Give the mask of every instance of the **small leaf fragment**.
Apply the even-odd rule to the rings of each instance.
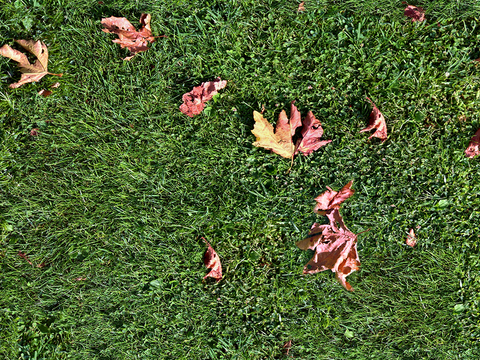
[[[14,40],[20,45],[29,52],[38,57],[34,64],[30,64],[29,60],[25,54],[12,48],[8,45],[5,45],[0,48],[0,55],[7,57],[17,62],[22,74],[20,79],[21,80],[8,86],[11,88],[17,88],[27,83],[36,82],[43,78],[47,74],[61,77],[63,74],[55,74],[48,72],[48,50],[46,45],[42,41],[26,40]]]
[[[421,22],[425,20],[425,11],[422,7],[418,7],[413,5],[407,5],[407,6],[404,11],[404,15],[411,18],[413,22],[417,22],[415,21]]]
[[[183,103],[180,107],[180,111],[186,115],[192,117],[201,113],[205,107],[205,103],[213,98],[213,96],[217,94],[219,90],[225,88],[227,81],[222,81],[221,78],[217,78],[213,81],[205,82],[198,86],[194,87],[192,91],[185,93],[182,97]]]
[[[365,132],[373,129],[377,130],[367,139],[371,139],[373,137],[378,137],[383,143],[387,138],[387,130],[386,123],[385,119],[383,115],[372,101],[367,97],[367,100],[373,105],[373,109],[369,117],[369,121],[368,126],[359,132]]]
[[[303,0],[299,5],[297,11],[298,12],[296,13],[301,12],[305,11],[305,7],[304,6],[305,2]]]
[[[471,139],[469,144],[466,150],[465,151],[466,157],[471,158],[472,158],[480,154],[480,129],[477,130],[477,131]]]
[[[39,95],[44,96],[42,97],[47,97],[51,95],[52,93],[52,91],[44,89],[43,89],[39,91],[38,94]]]
[[[416,244],[416,235],[413,228],[411,229],[410,230],[408,236],[407,234],[406,244],[411,247],[414,247]]]
[[[206,244],[208,247],[206,252],[204,256],[204,263],[207,268],[207,269],[211,269],[209,273],[203,277],[204,281],[207,277],[211,277],[215,279],[218,283],[222,278],[222,269],[220,260],[216,252],[215,251],[208,242],[204,239],[203,239]]]

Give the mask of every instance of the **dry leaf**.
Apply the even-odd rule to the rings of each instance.
[[[85,281],[86,279],[86,277],[78,277],[73,280],[77,281]]]
[[[119,38],[111,41],[120,44],[121,48],[129,48],[131,55],[122,60],[129,60],[134,57],[138,53],[148,50],[147,44],[155,42],[155,38],[152,34],[150,26],[151,14],[142,14],[140,18],[141,28],[137,31],[133,25],[125,18],[116,17],[104,18],[101,20],[101,24],[106,28],[101,30],[107,33],[117,34]]]
[[[480,154],[480,129],[477,130],[477,131],[471,139],[470,143],[465,151],[465,153],[467,157],[472,158],[475,156]]]
[[[30,131],[30,135],[33,136],[38,136],[39,134],[39,130],[38,128],[34,128]]]
[[[413,247],[416,245],[416,234],[414,232],[414,228],[410,229],[409,234],[407,237],[406,242],[407,245]]]
[[[57,82],[53,84],[49,87],[52,88],[57,88],[61,85],[59,84],[61,83]]]
[[[340,204],[355,192],[351,188],[353,181],[351,181],[338,192],[329,189],[314,200],[318,201],[314,211],[328,216],[329,224],[323,225],[314,223],[307,238],[296,243],[299,248],[303,250],[311,249],[315,251],[314,255],[304,268],[304,274],[309,274],[327,270],[329,269],[336,274],[336,277],[343,286],[349,291],[353,291],[351,285],[346,281],[346,277],[360,268],[360,262],[357,251],[357,236],[348,229],[344,223],[339,211]]]
[[[372,101],[367,97],[367,100],[373,105],[373,109],[369,117],[369,122],[368,126],[359,132],[364,132],[369,131],[373,129],[377,129],[369,138],[375,137],[379,138],[383,143],[387,138],[387,130],[386,123],[385,119],[383,115]]]
[[[52,93],[52,91],[44,89],[43,89],[39,91],[38,94],[39,95],[44,96],[42,97],[47,97],[51,95]]]
[[[407,5],[407,6],[404,11],[404,15],[411,18],[413,23],[414,22],[418,21],[420,22],[425,20],[425,12],[423,8],[422,7],[418,7],[411,5]]]
[[[292,101],[291,105],[290,118],[289,120],[284,110],[279,114],[279,118],[276,125],[275,132],[272,125],[264,118],[261,113],[254,111],[254,116],[255,124],[252,132],[256,137],[256,141],[252,144],[258,147],[262,147],[286,158],[291,158],[299,151],[306,155],[308,155],[314,151],[332,141],[330,140],[323,141],[319,139],[323,134],[323,130],[319,121],[315,117],[311,111],[307,115],[302,124],[300,113]],[[296,129],[302,125],[301,136],[296,142],[297,146],[294,146],[293,138],[295,135]]]
[[[24,259],[25,260],[31,265],[33,266],[33,263],[31,262],[26,254],[20,251],[19,251],[17,255]]]
[[[305,11],[304,2],[302,1],[299,5],[298,10],[297,8],[297,12],[301,12]]]
[[[214,95],[218,93],[218,90],[223,89],[227,85],[227,81],[222,81],[219,77],[213,81],[203,83],[196,87],[195,86],[191,92],[185,93],[182,97],[183,103],[180,107],[180,111],[185,114],[191,117],[200,114],[203,110],[206,102],[212,99]]]
[[[203,277],[204,281],[207,277],[211,277],[217,280],[217,282],[221,280],[222,278],[222,269],[220,260],[216,252],[215,251],[207,241],[203,238],[202,238],[208,247],[206,252],[204,256],[204,263],[207,268],[207,269],[211,269],[211,270],[208,274]]]
[[[20,45],[29,52],[36,56],[38,58],[32,66],[29,61],[26,55],[23,53],[10,47],[9,45],[5,45],[0,48],[0,55],[7,57],[17,62],[22,74],[19,82],[10,84],[10,88],[17,88],[27,83],[38,81],[46,75],[62,76],[62,74],[55,74],[48,72],[48,50],[45,44],[39,40],[40,41],[28,40],[14,40]]]
[[[292,345],[292,341],[291,340],[287,341],[284,345],[283,348],[285,351],[285,353],[288,357],[289,351]]]

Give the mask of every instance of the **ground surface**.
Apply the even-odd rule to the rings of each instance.
[[[50,76],[12,91],[7,85],[20,79],[14,61],[0,58],[0,357],[7,359],[285,359],[283,344],[293,342],[289,354],[297,359],[466,359],[479,357],[480,322],[479,199],[480,186],[479,159],[466,159],[463,152],[480,124],[479,47],[480,34],[477,2],[426,1],[427,22],[415,23],[404,17],[402,1],[306,1],[305,12],[297,13],[297,1],[125,1],[3,0],[0,9],[0,44],[13,44],[13,39],[41,39],[50,47],[49,71],[65,74],[61,79]],[[304,238],[314,221],[327,221],[313,212],[314,198],[330,186],[337,190],[353,178],[356,194],[345,202],[341,211],[348,228],[359,234],[360,270],[347,278],[356,292],[346,292],[330,272],[304,276],[301,270],[312,254],[297,248],[294,243]],[[304,116],[311,109],[324,126],[324,138],[334,141],[308,157],[297,156],[289,174],[290,161],[252,145],[253,111],[266,107],[264,115],[272,124],[293,99]],[[101,17],[125,16],[137,27],[141,12],[151,13],[153,35],[165,35],[128,63],[121,60],[129,53],[110,41],[116,36],[101,32]],[[183,92],[218,76],[230,82],[200,116],[189,118],[178,111]],[[364,99],[369,96],[386,117],[390,137],[383,143],[358,131],[365,127],[371,107]],[[200,237],[208,239],[223,261],[224,280],[201,282],[206,270],[201,261],[206,248]],[[413,249],[404,244],[409,229],[415,227],[419,244]],[[49,97],[39,97],[36,92],[60,80],[61,86]],[[18,255],[19,250],[27,254],[33,266]],[[38,128],[38,136],[30,136],[31,129]]]

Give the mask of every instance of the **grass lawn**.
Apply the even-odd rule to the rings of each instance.
[[[0,43],[14,46],[13,39],[40,39],[49,46],[49,71],[64,74],[62,78],[51,76],[13,90],[7,86],[21,77],[14,61],[0,57],[0,359],[288,359],[477,359],[480,355],[480,158],[467,159],[463,153],[480,122],[480,39],[480,5],[475,1],[418,1],[426,9],[426,22],[414,23],[403,15],[403,2],[388,0],[341,1],[313,0],[305,2],[306,11],[297,13],[299,1],[275,0],[104,1],[91,0],[1,0],[0,5]],[[294,243],[305,238],[313,222],[326,222],[326,218],[313,213],[314,199],[329,186],[337,190],[353,179],[356,193],[342,205],[341,212],[348,228],[359,235],[357,244],[362,268],[347,278],[356,292],[347,292],[329,271],[307,276],[301,272],[313,253],[298,249]],[[323,124],[324,138],[334,141],[309,156],[297,155],[289,173],[290,161],[254,145],[252,111],[261,111],[272,124],[293,99],[304,117],[310,109]],[[111,41],[117,36],[100,31],[102,17],[125,16],[138,28],[141,13],[151,13],[153,35],[166,35],[127,63],[128,51]],[[178,111],[183,93],[218,76],[229,83],[198,117],[190,118]],[[366,126],[371,108],[365,97],[371,98],[386,118],[389,138],[383,143],[358,132]],[[224,277],[220,282],[201,280],[207,272],[202,260],[206,249],[202,236],[212,244],[222,261]],[[414,249],[404,243],[410,228],[417,232],[418,244]],[[48,97],[37,96],[37,92],[58,81],[62,84]],[[283,346],[288,340],[292,344],[287,357]],[[23,251],[33,265],[18,255]]]

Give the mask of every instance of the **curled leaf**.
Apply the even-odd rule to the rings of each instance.
[[[407,6],[404,11],[404,15],[411,18],[413,23],[417,21],[421,22],[425,20],[425,11],[422,7],[418,7],[413,5],[407,5]]]
[[[466,157],[472,158],[480,154],[480,129],[477,130],[477,131],[471,139],[469,144],[466,150],[465,151]]]
[[[367,100],[373,105],[373,109],[369,117],[369,122],[368,126],[359,132],[365,132],[373,129],[377,130],[368,138],[376,137],[379,138],[383,143],[387,138],[387,130],[386,123],[385,119],[383,115],[372,101],[367,97]]]
[[[206,102],[212,99],[214,95],[218,94],[218,90],[223,89],[227,85],[227,81],[222,81],[219,77],[213,81],[205,82],[198,86],[194,87],[192,91],[185,93],[182,97],[183,103],[180,107],[180,111],[186,115],[192,117],[199,114],[203,111]]]
[[[135,28],[125,17],[115,17],[103,18],[100,23],[106,28],[101,31],[118,35],[119,38],[111,41],[120,44],[121,48],[128,48],[131,54],[131,55],[122,60],[129,60],[134,57],[138,53],[148,50],[147,44],[155,42],[155,38],[152,34],[150,26],[151,16],[150,14],[141,14],[140,21],[141,26],[138,32]]]
[[[207,268],[207,269],[211,269],[209,273],[203,277],[204,281],[207,277],[211,277],[217,280],[217,282],[221,280],[222,278],[222,269],[220,260],[216,252],[215,251],[208,242],[204,239],[203,239],[206,244],[208,247],[206,252],[204,256],[204,263]]]
[[[315,198],[317,204],[314,209],[314,212],[325,215],[328,210],[338,209],[343,202],[354,194],[355,190],[351,189],[354,180],[350,180],[342,189],[337,192],[333,190],[327,186],[328,190],[323,193]]]

